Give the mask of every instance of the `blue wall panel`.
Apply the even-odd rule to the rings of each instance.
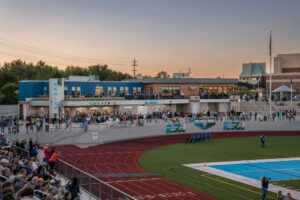
[[[81,88],[81,95],[95,94],[95,88],[98,86],[103,87],[103,91],[105,95],[106,94],[108,93],[108,87],[117,87],[117,95],[121,94],[120,93],[120,87],[124,87],[124,93],[125,91],[125,87],[128,87],[129,91],[129,94],[133,94],[133,87],[141,87],[141,88],[143,92],[143,84],[139,82],[131,82],[111,81],[103,81],[87,82],[69,81],[65,81],[65,87],[68,87],[68,95],[71,95],[72,91],[72,87],[75,87],[75,92],[78,86],[79,87]]]
[[[44,87],[48,88],[47,89],[46,94],[49,95],[49,82],[47,81],[20,81],[19,84],[19,101],[25,101],[26,98],[36,98],[44,95]]]
[[[81,95],[95,94],[95,87],[100,86],[104,87],[103,88],[104,94],[108,94],[108,87],[117,87],[117,95],[121,94],[120,93],[120,87],[124,87],[124,93],[127,86],[129,90],[129,94],[133,94],[133,87],[141,87],[141,91],[143,92],[144,88],[142,83],[140,82],[133,82],[111,81],[96,81],[88,82],[90,81],[85,82],[79,81],[69,81],[65,80],[64,84],[68,89],[68,95],[72,95],[72,87],[75,87],[75,92],[78,86],[79,87],[81,88]],[[46,87],[47,91],[46,92],[47,95],[49,95],[49,81],[20,81],[19,84],[19,101],[25,101],[26,98],[36,98],[44,95],[44,88]]]

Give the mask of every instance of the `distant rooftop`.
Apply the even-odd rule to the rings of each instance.
[[[172,79],[173,78],[190,78],[190,74],[188,73],[173,73]]]
[[[146,84],[162,83],[163,84],[219,84],[223,83],[232,84],[236,84],[238,83],[238,79],[228,78],[186,78],[142,78],[144,79],[140,79],[136,80],[137,79],[133,79],[127,80],[131,82],[135,82],[137,81]]]
[[[266,64],[264,63],[246,63],[248,64],[243,64],[243,70],[241,74],[239,75],[242,76],[262,76],[266,74],[265,67],[266,69]]]
[[[99,75],[90,75],[88,76],[69,76],[69,81],[99,81]]]

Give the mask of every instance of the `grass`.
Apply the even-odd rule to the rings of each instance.
[[[189,144],[181,143],[172,145],[164,146],[162,150],[151,150],[143,154],[139,160],[140,164],[147,170],[153,173],[158,173],[163,174],[165,178],[177,183],[207,194],[217,198],[217,199],[232,200],[236,199],[240,200],[247,199],[259,199],[261,196],[261,189],[257,188],[238,182],[226,179],[212,174],[208,174],[197,170],[185,167],[181,164],[210,162],[243,160],[260,159],[294,157],[300,157],[300,137],[294,136],[278,137],[266,137],[266,148],[260,148],[260,137],[220,139],[212,140],[209,142],[198,144]],[[300,180],[292,180],[290,181],[275,181],[272,183],[279,185],[284,185],[291,188],[298,189],[300,184]],[[268,199],[276,199],[276,194],[272,193],[268,193]]]

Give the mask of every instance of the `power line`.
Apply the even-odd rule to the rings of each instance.
[[[3,44],[10,48],[17,49],[15,50],[20,50],[28,52],[29,51],[36,54],[46,55],[48,57],[56,57],[56,58],[69,60],[86,63],[95,64],[102,64],[121,65],[125,65],[127,64],[117,63],[113,63],[110,61],[101,61],[94,59],[68,55],[59,53],[52,51],[43,49],[20,43],[5,39],[6,38],[0,38],[0,42],[1,40]]]
[[[32,41],[38,42],[44,44],[48,45],[49,46],[55,47],[56,49],[57,45],[52,44],[54,43],[44,43],[46,42],[32,37],[21,34],[16,33],[6,30],[2,28],[0,28],[0,32],[1,32],[12,35],[16,36],[23,39],[26,38]],[[76,57],[79,58],[91,60],[93,58],[90,58]],[[122,58],[127,60],[129,59],[128,57],[124,57]],[[96,62],[99,62],[97,59]],[[65,56],[69,56],[71,55],[67,55]],[[57,53],[56,50],[55,53]],[[76,56],[71,56],[74,57]],[[95,60],[94,58],[93,60]]]

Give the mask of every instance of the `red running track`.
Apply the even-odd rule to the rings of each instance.
[[[141,155],[150,149],[161,147],[165,145],[173,144],[185,141],[189,134],[185,134],[183,135],[176,135],[156,137],[146,138],[110,143],[87,148],[78,148],[80,147],[70,145],[66,146],[57,146],[56,149],[62,153],[62,159],[67,162],[90,174],[119,174],[138,173],[147,174],[148,172],[140,166],[138,160]],[[213,200],[214,198],[202,193],[193,190],[160,177],[120,177],[98,178],[113,186],[140,200],[149,199],[182,199],[191,200],[195,199],[202,200]],[[261,132],[225,132],[220,133],[212,133],[211,137],[212,139],[237,137],[250,137],[259,136]],[[295,131],[293,132],[263,132],[265,136],[278,136],[287,135],[291,136],[295,135],[300,136],[300,131]]]

